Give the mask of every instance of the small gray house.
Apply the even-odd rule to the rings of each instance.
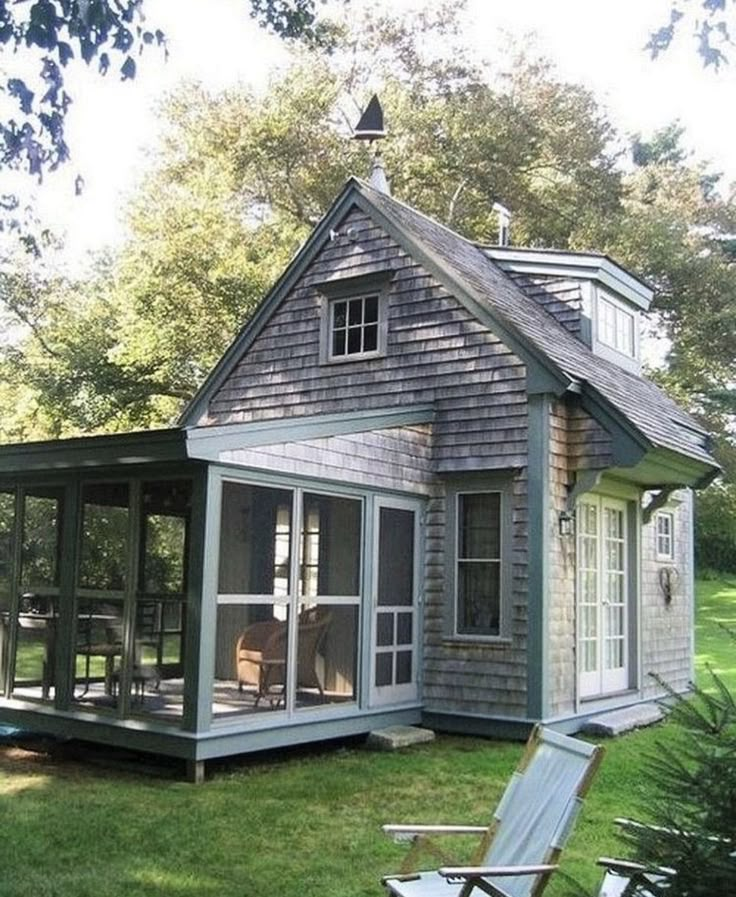
[[[658,695],[651,671],[683,690],[692,674],[693,606],[692,493],[718,473],[702,428],[640,373],[640,322],[652,299],[651,287],[604,255],[476,245],[371,185],[352,178],[172,430],[0,447],[0,722],[183,758],[197,775],[208,758],[361,733],[393,723],[421,723],[448,731],[522,736],[539,719],[568,733],[602,710],[637,705]]]

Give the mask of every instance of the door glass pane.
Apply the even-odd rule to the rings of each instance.
[[[393,662],[394,654],[391,652],[381,652],[376,655],[375,664],[375,687],[382,687],[392,685],[394,680],[393,673]]]
[[[303,525],[301,545],[301,596],[307,598],[322,596],[355,596],[359,595],[361,524],[362,505],[358,500],[305,493],[303,501]]]
[[[380,510],[379,533],[378,597],[378,604],[385,606],[409,606],[413,605],[414,531],[414,511],[383,507]]]
[[[221,539],[219,561],[219,594],[287,596],[289,589],[290,544],[292,495],[291,491],[237,483],[225,482],[222,488]]]
[[[358,617],[358,605],[333,605],[305,604],[300,607],[297,634],[296,707],[303,707],[339,703],[355,700]]]
[[[125,588],[129,559],[128,535],[129,523],[129,488],[127,483],[87,483],[82,488],[82,534],[80,554],[79,577],[79,587],[104,591],[121,591]]]

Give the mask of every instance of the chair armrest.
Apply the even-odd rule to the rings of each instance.
[[[448,867],[442,867],[438,871],[441,876],[448,878],[464,878],[469,879],[490,876],[519,876],[539,874],[556,871],[559,865],[541,864],[538,865],[498,866],[482,867],[478,866]]]
[[[382,826],[382,830],[397,841],[413,840],[417,836],[424,835],[485,834],[488,830],[488,826],[441,825],[409,824],[387,824]]]
[[[676,875],[676,870],[669,867],[658,866],[654,867],[650,867],[637,862],[607,857],[598,857],[597,864],[612,871],[626,875],[641,873],[669,876]]]

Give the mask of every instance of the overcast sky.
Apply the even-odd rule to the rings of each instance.
[[[263,86],[275,68],[286,63],[283,46],[249,21],[247,0],[145,0],[149,22],[167,32],[171,56],[166,64],[154,50],[145,54],[135,82],[122,83],[85,74],[73,77],[75,103],[69,115],[68,134],[74,158],[63,174],[49,179],[38,195],[44,217],[58,230],[65,231],[72,256],[117,240],[121,232],[119,210],[145,163],[145,148],[154,145],[157,133],[156,100],[183,78],[199,79],[214,90],[243,81]],[[620,131],[649,133],[678,117],[687,130],[686,141],[698,157],[711,160],[716,168],[736,181],[736,117],[733,112],[736,83],[736,64],[718,74],[703,70],[690,39],[653,63],[643,49],[650,31],[667,19],[670,0],[512,0],[470,0],[470,28],[467,39],[490,61],[500,54],[510,35],[522,38],[533,33],[534,46],[553,60],[562,75],[591,87]],[[73,180],[81,171],[86,185],[83,197],[73,197]],[[391,9],[418,4],[394,0]]]

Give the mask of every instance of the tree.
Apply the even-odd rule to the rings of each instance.
[[[0,88],[8,101],[9,111],[0,115],[0,169],[20,169],[40,179],[45,171],[52,171],[68,160],[70,153],[66,140],[65,121],[72,99],[65,82],[65,71],[72,60],[80,60],[88,66],[95,66],[102,76],[113,70],[124,80],[134,79],[137,68],[137,58],[147,45],[157,45],[166,52],[166,39],[162,29],[146,25],[143,0],[34,0],[28,3],[0,0],[0,47],[6,47],[0,78],[4,83]],[[263,27],[288,40],[299,40],[310,46],[331,47],[334,39],[334,27],[317,16],[317,0],[248,0],[252,17]],[[6,195],[0,201],[0,228],[19,229],[21,211],[18,196]],[[82,180],[77,178],[77,189],[81,190]]]
[[[129,210],[131,238],[117,258],[104,262],[91,282],[72,284],[52,280],[38,305],[41,318],[17,354],[5,353],[12,382],[35,391],[36,421],[52,422],[53,433],[125,428],[171,422],[351,174],[368,172],[368,151],[349,137],[368,79],[379,83],[391,130],[384,155],[397,194],[473,237],[495,240],[494,200],[502,199],[515,209],[514,226],[518,241],[567,246],[586,207],[607,218],[619,202],[620,176],[608,148],[612,129],[585,89],[555,79],[546,65],[515,58],[512,73],[494,88],[483,69],[451,57],[426,59],[407,52],[422,35],[389,19],[374,19],[370,38],[360,48],[320,59],[297,57],[293,66],[262,98],[242,89],[214,97],[190,84],[163,106],[171,125],[155,166]],[[415,28],[436,32],[439,22],[426,16]]]
[[[669,21],[663,24],[652,33],[646,46],[653,58],[657,58],[662,52],[667,51],[678,34],[689,29],[697,44],[697,51],[706,67],[712,67],[718,70],[721,65],[729,61],[727,53],[731,45],[731,34],[733,27],[734,0],[675,0],[670,7]]]

